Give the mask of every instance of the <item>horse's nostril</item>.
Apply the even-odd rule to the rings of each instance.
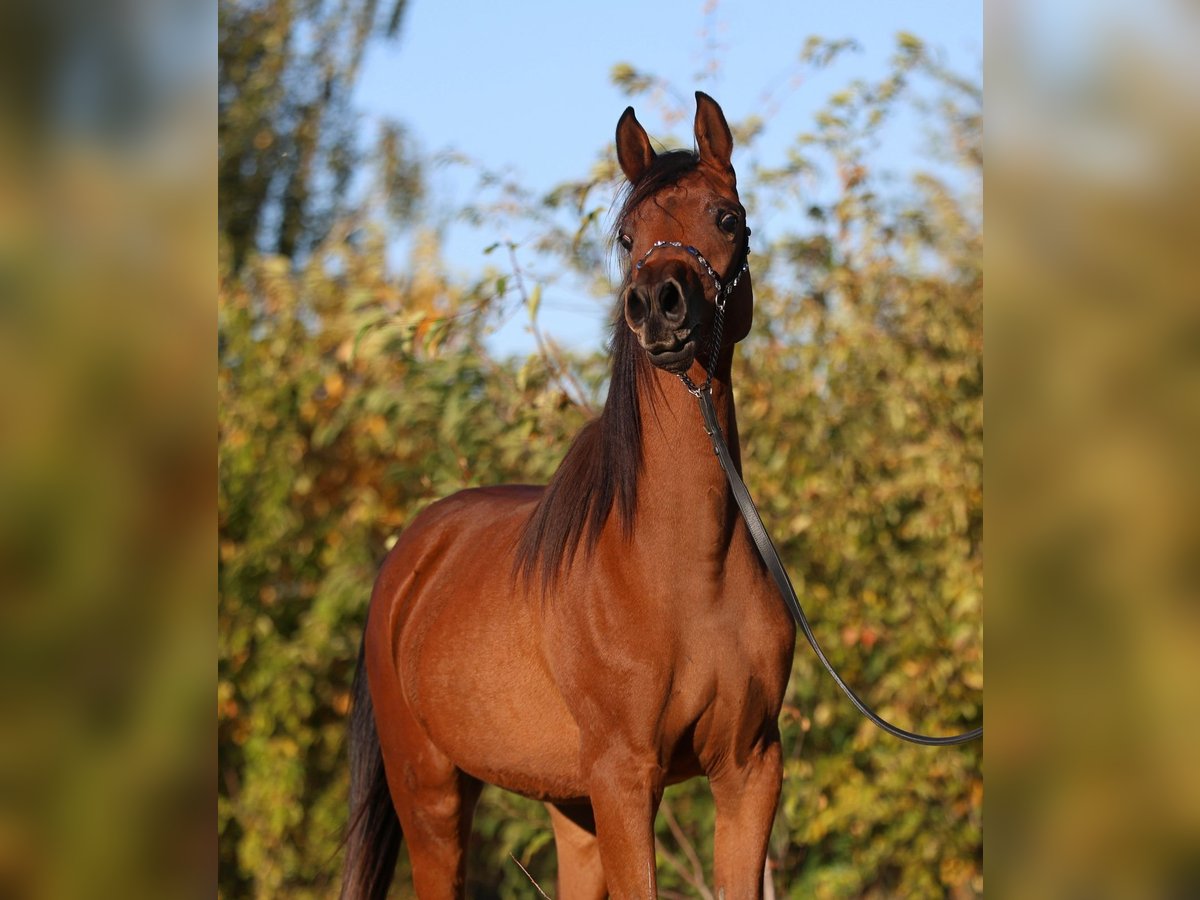
[[[669,280],[660,287],[658,294],[658,306],[664,318],[670,321],[676,321],[682,318],[685,306],[683,300],[682,293],[677,283],[673,280]]]
[[[630,322],[636,326],[641,324],[646,318],[648,311],[648,305],[643,291],[637,287],[631,287],[626,293],[626,313]]]

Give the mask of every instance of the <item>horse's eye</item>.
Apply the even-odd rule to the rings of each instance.
[[[625,250],[630,251],[633,243],[632,239],[628,234],[622,233],[618,237],[618,241]]]
[[[729,212],[719,214],[718,225],[721,230],[729,234],[735,234],[739,219],[736,214]]]

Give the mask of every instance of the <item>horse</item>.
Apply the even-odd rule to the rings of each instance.
[[[783,781],[779,718],[794,651],[796,630],[738,513],[689,389],[704,377],[736,465],[741,467],[731,374],[735,347],[752,328],[753,292],[747,259],[750,233],[731,161],[733,136],[717,101],[697,91],[693,150],[656,151],[630,106],[615,129],[617,160],[629,183],[613,229],[627,268],[613,317],[610,387],[600,416],[580,430],[548,486],[506,485],[465,490],[432,504],[404,530],[382,565],[373,590],[354,685],[350,725],[351,807],[341,897],[383,899],[392,880],[401,839],[407,842],[415,891],[422,900],[463,896],[472,813],[484,782],[542,801],[548,807],[559,861],[557,895],[562,900],[656,897],[654,821],[665,787],[699,775],[708,778],[715,804],[714,875],[716,893],[727,900],[762,897],[767,845]]]

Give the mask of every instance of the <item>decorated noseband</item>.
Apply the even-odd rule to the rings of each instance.
[[[737,286],[743,274],[748,273],[750,248],[749,243],[750,229],[747,228],[743,262],[730,282],[725,284],[704,256],[693,246],[677,241],[656,241],[634,265],[635,270],[641,270],[645,262],[655,251],[663,247],[671,247],[684,250],[693,257],[712,279],[715,289],[715,310],[713,324],[709,335],[708,358],[705,383],[698,388],[686,372],[677,374],[688,391],[697,397],[710,388],[720,347],[725,309],[729,297]]]
[[[656,241],[635,264],[635,269],[640,270],[648,258],[658,249],[662,247],[672,247],[682,249],[691,255],[696,260],[712,279],[715,289],[715,299],[718,309],[722,309],[744,273],[748,271],[749,265],[748,257],[750,252],[748,238],[750,233],[747,228],[747,241],[742,265],[733,278],[727,285],[723,285],[722,280],[706,259],[694,246],[684,244],[678,241]]]

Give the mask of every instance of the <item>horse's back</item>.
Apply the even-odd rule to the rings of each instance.
[[[427,737],[458,766],[478,778],[536,796],[578,796],[578,732],[551,677],[543,653],[540,602],[514,570],[514,552],[522,529],[543,493],[541,486],[510,485],[461,491],[430,506],[404,531],[383,565],[373,593],[367,643],[376,664],[371,689],[392,697],[390,704],[402,703]]]

